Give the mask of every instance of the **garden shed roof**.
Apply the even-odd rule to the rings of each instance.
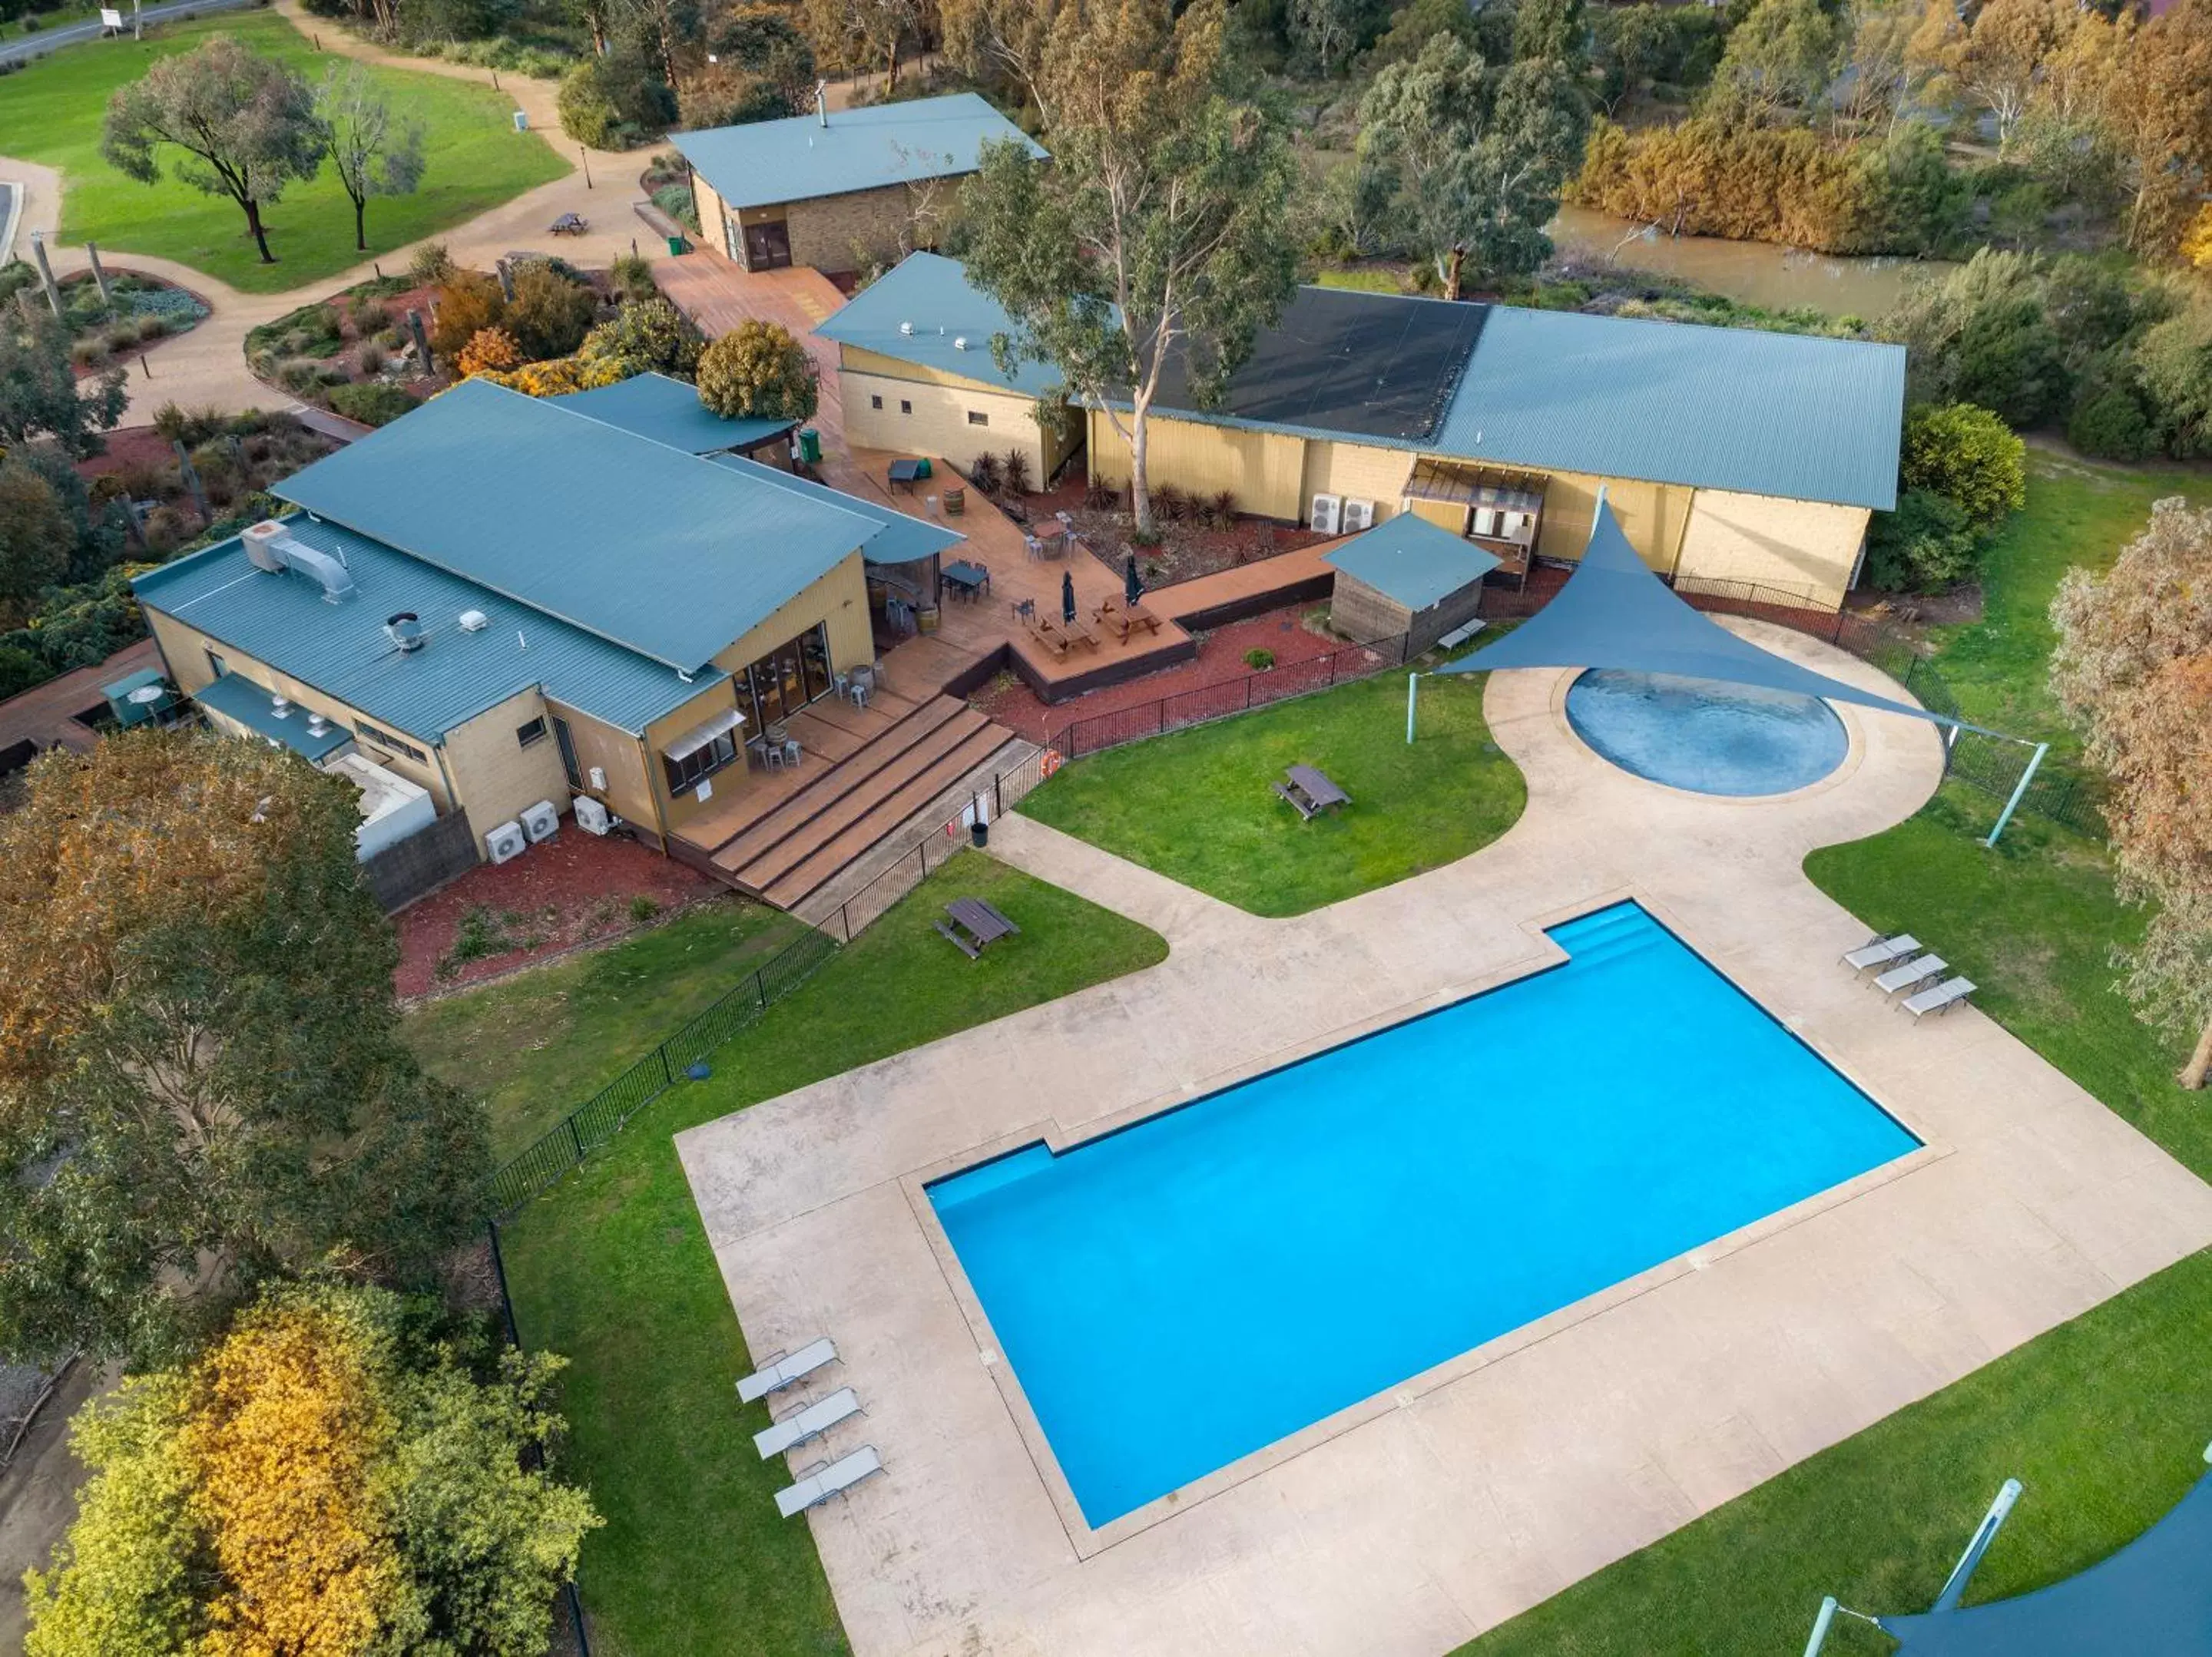
[[[1414,612],[1425,610],[1481,580],[1503,561],[1474,543],[1408,512],[1401,513],[1348,539],[1322,555],[1325,561]]]

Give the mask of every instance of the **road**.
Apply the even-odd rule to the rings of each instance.
[[[25,62],[64,46],[99,39],[103,26],[96,19],[51,29],[26,36],[19,35],[0,41],[0,62]],[[138,21],[149,24],[189,13],[204,13],[226,9],[249,3],[251,0],[170,0],[169,3],[144,6],[138,15]],[[130,27],[131,15],[127,7],[123,9],[126,28]]]

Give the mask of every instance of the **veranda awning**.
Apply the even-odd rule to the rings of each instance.
[[[1913,705],[1863,690],[1770,652],[1723,628],[1675,594],[1632,549],[1601,495],[1584,555],[1568,581],[1541,610],[1494,643],[1437,669],[1443,674],[1506,668],[1598,668],[1666,674],[1744,684],[1880,709],[1946,724],[1960,723]]]

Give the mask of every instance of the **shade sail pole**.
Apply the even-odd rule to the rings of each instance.
[[[1408,745],[1413,744],[1415,737],[1416,706],[1418,672],[1409,672],[1408,677],[1407,713],[1407,729],[1406,740]]]
[[[2007,1478],[1937,1598],[1933,1609],[1938,1612],[1954,1610],[1960,1602],[1969,1580],[2022,1493],[2023,1486],[2017,1478]]]
[[[2049,748],[2048,743],[2038,743],[2036,749],[1998,819],[1984,842],[1985,847],[1994,848],[2023,798]]]

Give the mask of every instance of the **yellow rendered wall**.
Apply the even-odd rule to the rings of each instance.
[[[1304,458],[1302,497],[1307,508],[1316,493],[1334,493],[1346,499],[1364,499],[1373,503],[1376,523],[1397,513],[1411,475],[1414,458],[1410,452],[1345,441],[1310,440],[1304,442]]]
[[[149,608],[144,611],[161,653],[168,677],[188,696],[206,686],[216,677],[205,654],[210,649],[223,658],[228,671],[286,698],[305,713],[317,713],[347,729],[356,730],[364,720],[407,739],[431,756],[426,764],[390,751],[369,739],[357,738],[363,752],[380,764],[428,790],[441,815],[456,805],[436,759],[438,742],[362,713],[355,707],[164,613]],[[234,734],[250,734],[223,721],[223,728]]]
[[[733,246],[729,235],[726,209],[719,196],[705,180],[695,173],[690,179],[701,228],[701,242],[710,250],[722,252],[733,258],[740,258],[741,246]]]
[[[1672,574],[1695,492],[1686,487],[1553,471],[1547,479],[1538,553],[1544,557],[1577,561],[1587,546],[1600,487],[1605,488],[1607,501],[1632,545],[1650,566],[1664,574]]]
[[[1867,508],[1707,489],[1698,491],[1683,543],[1678,574],[1683,577],[1756,583],[1806,595],[1826,609],[1840,608],[1871,516]]]
[[[1037,404],[1020,394],[959,379],[844,348],[839,382],[846,439],[850,446],[937,457],[966,470],[983,452],[1001,457],[1018,446],[1028,456],[1033,485],[1042,485],[1060,466],[1073,440],[1045,430],[1036,418]],[[896,372],[888,373],[855,369],[855,358],[889,364]],[[982,413],[988,424],[976,427],[969,421],[970,412]]]
[[[1210,425],[1155,414],[1147,422],[1147,478],[1153,489],[1168,483],[1192,495],[1209,497],[1225,490],[1233,495],[1238,511],[1287,521],[1301,521],[1304,516],[1304,440],[1283,434]],[[1130,476],[1129,447],[1105,411],[1094,410],[1088,412],[1091,477],[1125,486]]]
[[[655,793],[651,786],[639,737],[565,705],[549,701],[549,712],[562,718],[568,726],[582,786],[581,791],[604,801],[612,811],[657,837],[659,830]],[[589,777],[596,767],[606,778],[604,787],[592,787]],[[693,724],[707,717],[702,712]]]
[[[517,741],[517,729],[534,719],[545,718],[549,710],[535,686],[498,704],[448,733],[444,744],[447,762],[462,808],[480,845],[485,834],[493,827],[517,817],[525,807],[548,799],[565,809],[570,797],[549,718],[546,735],[526,749]]]

